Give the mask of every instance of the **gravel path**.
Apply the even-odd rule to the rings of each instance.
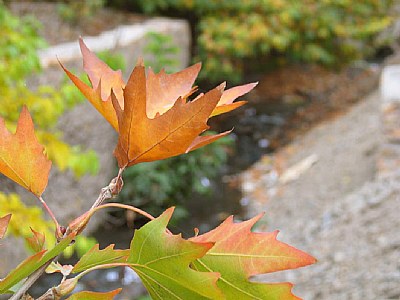
[[[400,173],[376,179],[376,161],[382,139],[380,129],[380,96],[375,92],[349,110],[345,115],[338,117],[334,120],[320,125],[282,150],[273,157],[265,158],[243,174],[243,187],[248,205],[249,216],[261,211],[268,212],[259,230],[281,230],[279,239],[308,252],[316,257],[319,262],[311,267],[266,276],[262,279],[273,281],[279,280],[295,282],[295,294],[305,299],[400,299],[400,238],[398,231],[400,224],[399,214],[400,202]]]

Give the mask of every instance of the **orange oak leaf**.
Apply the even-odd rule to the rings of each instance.
[[[121,70],[114,71],[105,63],[97,57],[94,53],[89,50],[81,38],[80,37],[79,41],[81,52],[83,56],[83,65],[84,69],[87,74],[92,85],[94,89],[99,89],[101,98],[104,102],[110,99],[111,93],[111,89],[112,89],[119,102],[123,104],[123,94],[122,89],[125,85],[125,84],[122,78],[122,74]]]
[[[186,98],[185,96],[191,93],[194,82],[197,77],[201,67],[201,63],[198,63],[177,73],[167,74],[163,69],[157,74],[155,74],[150,67],[148,73],[146,80],[147,103],[146,104],[147,114],[149,118],[153,118],[157,113],[162,114],[172,107],[174,103],[179,97]]]
[[[21,112],[18,122],[15,134],[10,133],[6,128],[4,119],[0,118],[0,172],[36,195],[41,196],[47,185],[49,172],[51,167],[51,162],[44,153],[44,147],[38,141],[34,133],[34,128],[32,119],[25,105]]]
[[[251,83],[244,85],[234,87],[229,89],[225,91],[224,92],[217,106],[213,111],[211,116],[214,116],[222,114],[233,110],[247,103],[247,101],[242,101],[232,102],[235,100],[239,97],[251,91],[258,83],[259,82],[254,82],[256,83]]]
[[[110,99],[102,100],[101,96],[102,92],[101,93],[102,87],[102,79],[100,78],[98,82],[98,85],[95,89],[87,85],[76,76],[63,66],[60,61],[61,68],[62,67],[66,74],[81,92],[95,108],[110,124],[118,133],[118,123],[116,114]],[[118,90],[118,86],[114,88]]]
[[[212,242],[216,244],[201,258],[194,263],[194,268],[199,271],[215,272],[219,272],[221,276],[217,283],[218,287],[222,290],[227,299],[299,299],[291,293],[292,284],[288,283],[265,283],[249,281],[249,277],[256,275],[284,270],[297,268],[311,264],[316,261],[313,257],[299,250],[277,240],[276,237],[278,232],[266,233],[251,232],[251,227],[263,216],[261,214],[247,221],[239,223],[234,223],[231,216],[215,229],[202,235],[191,238],[190,240],[196,242]]]
[[[118,101],[113,94],[112,99],[114,107],[117,113],[120,131],[118,143],[114,153],[120,168],[133,165],[139,163],[163,159],[185,153],[190,150],[190,147],[196,138],[203,132],[208,129],[207,120],[220,99],[223,90],[223,86],[217,87],[196,100],[189,102],[180,97],[171,108],[162,114],[158,114],[152,119],[147,116],[146,109],[146,104],[147,98],[145,69],[143,65],[138,64],[133,71],[129,80],[124,90],[124,110],[120,107]],[[202,145],[208,144],[217,138],[208,138],[201,141]]]
[[[89,101],[112,126],[117,131],[119,131],[116,114],[110,99],[111,90],[113,90],[116,98],[122,110],[124,109],[124,101],[123,90],[125,84],[122,78],[120,70],[114,71],[92,53],[87,47],[81,38],[79,41],[83,59],[83,63],[84,69],[88,76],[92,86],[88,86],[77,77],[69,71],[60,63],[67,75]],[[158,73],[154,73],[150,67],[146,79],[147,95],[146,110],[148,118],[152,118],[159,114],[163,114],[173,106],[180,96],[186,101],[188,96],[196,90],[193,86],[194,82],[197,77],[201,67],[200,62],[177,73],[168,74],[163,70]],[[223,92],[223,95],[210,116],[215,116],[232,110],[245,104],[245,101],[232,102],[252,89],[253,89],[257,83],[249,84],[235,87]],[[198,98],[203,97],[202,93]]]

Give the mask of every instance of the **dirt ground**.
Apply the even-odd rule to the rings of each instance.
[[[250,216],[265,210],[266,214],[264,222],[258,229],[271,231],[277,229],[281,231],[278,238],[315,256],[318,260],[317,264],[302,269],[263,276],[262,280],[277,281],[290,281],[296,284],[294,290],[297,295],[305,299],[400,299],[400,237],[398,233],[400,222],[398,211],[400,207],[400,173],[378,178],[376,174],[376,161],[382,141],[380,117],[380,98],[378,92],[374,92],[354,106],[346,113],[316,127],[270,157],[266,157],[242,174],[243,181],[242,185]]]

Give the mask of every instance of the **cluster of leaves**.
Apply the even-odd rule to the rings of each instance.
[[[56,226],[57,243],[53,248],[45,249],[45,235],[34,230],[27,242],[36,253],[25,260],[0,281],[0,294],[13,293],[10,299],[29,298],[25,293],[29,287],[45,271],[49,273],[59,272],[64,276],[58,285],[49,289],[40,299],[59,299],[72,293],[69,299],[112,299],[120,290],[105,293],[83,292],[73,292],[80,278],[92,270],[124,266],[130,267],[139,275],[153,299],[296,299],[291,291],[292,283],[265,283],[250,281],[250,277],[260,274],[301,267],[314,263],[315,259],[309,255],[277,240],[277,232],[267,233],[255,233],[250,230],[262,215],[241,223],[234,223],[231,216],[213,231],[199,235],[195,230],[195,236],[187,240],[170,232],[167,227],[174,209],[168,209],[156,219],[138,208],[117,203],[102,203],[119,194],[123,186],[122,175],[126,168],[142,163],[164,159],[186,153],[211,143],[226,135],[231,131],[210,135],[200,135],[208,129],[207,122],[210,117],[224,113],[242,105],[244,101],[232,102],[237,98],[252,89],[256,84],[243,85],[224,91],[224,84],[192,100],[188,97],[193,93],[193,84],[201,65],[195,65],[175,74],[167,75],[162,71],[157,74],[148,69],[147,77],[141,61],[135,67],[127,83],[122,80],[121,71],[114,71],[100,60],[80,40],[84,61],[84,67],[92,85],[87,85],[63,67],[66,73],[79,89],[117,131],[119,136],[114,153],[120,169],[117,176],[103,189],[91,209],[79,216],[66,227],[60,226],[42,196],[47,184],[51,163],[44,154],[44,149],[35,136],[32,119],[26,107],[22,108],[15,134],[10,133],[5,126],[4,120],[0,118],[0,172],[16,182],[36,196],[51,216]],[[100,209],[113,206],[125,208],[153,219],[136,232],[128,249],[116,251],[112,244],[101,251],[97,244],[74,265],[62,265],[54,261],[84,229],[93,214]],[[0,216],[0,238],[2,238],[12,215]]]
[[[389,25],[392,20],[388,13],[394,0],[368,0],[362,1],[340,0],[316,0],[304,1],[282,0],[257,0],[251,1],[209,0],[196,1],[180,0],[150,0],[148,1],[133,1],[146,12],[151,13],[162,11],[180,11],[182,15],[193,14],[199,19],[197,37],[197,51],[199,58],[205,62],[203,75],[210,79],[218,80],[228,76],[233,79],[239,79],[244,68],[249,66],[249,60],[256,59],[258,66],[260,57],[267,57],[268,61],[277,64],[287,62],[306,62],[321,63],[329,66],[342,64],[370,53],[374,47],[377,34]]]

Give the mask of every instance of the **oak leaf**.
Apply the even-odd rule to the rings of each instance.
[[[161,216],[143,226],[142,228],[136,231],[130,247],[131,253],[127,261],[132,269],[136,272],[143,282],[153,299],[224,299],[216,284],[219,274],[212,272],[200,272],[193,270],[189,265],[202,256],[213,246],[213,243],[205,242],[198,243],[186,240],[179,235],[173,235],[166,232],[166,227],[173,213],[173,207],[164,212]]]
[[[315,259],[311,256],[299,250],[277,240],[276,237],[278,232],[266,233],[251,232],[251,228],[263,215],[259,215],[249,220],[239,223],[233,223],[233,217],[230,217],[215,229],[202,235],[189,239],[194,242],[211,242],[215,244],[204,256],[198,259],[193,265],[196,270],[207,272],[219,272],[221,276],[217,283],[227,300],[228,299],[299,299],[291,293],[292,284],[288,283],[271,283],[273,284],[249,281],[249,277],[256,275],[301,267],[314,263]]]
[[[115,156],[121,169],[138,163],[163,159],[185,153],[195,148],[198,143],[205,145],[229,133],[228,131],[214,138],[208,137],[200,141],[196,138],[202,133],[209,128],[206,123],[210,115],[214,109],[222,94],[222,86],[216,88],[195,100],[188,102],[184,99],[180,97],[171,108],[162,114],[158,114],[152,119],[147,116],[146,107],[146,102],[147,98],[145,69],[143,65],[138,64],[133,71],[124,90],[124,110],[119,105],[118,99],[112,94],[112,99],[114,107],[117,113],[119,126],[120,130],[118,144],[114,151]]]
[[[0,118],[0,172],[33,193],[37,196],[41,196],[47,185],[49,172],[51,167],[51,162],[44,153],[44,147],[38,141],[35,135],[32,119],[25,105],[21,112],[18,122],[15,134],[10,133],[6,128],[4,119]]]
[[[112,126],[117,131],[119,131],[117,119],[116,115],[110,100],[111,89],[113,90],[120,107],[124,110],[124,100],[123,91],[125,84],[122,78],[120,70],[114,71],[89,50],[81,38],[79,41],[83,59],[83,63],[84,69],[88,76],[92,86],[88,86],[77,77],[69,71],[60,63],[67,75],[71,80],[99,112]],[[197,89],[193,85],[202,65],[198,63],[177,73],[168,74],[162,69],[157,75],[150,67],[146,79],[147,94],[146,109],[148,118],[152,118],[158,114],[163,114],[172,107],[179,97],[185,100]],[[230,111],[246,103],[245,101],[232,102],[239,97],[245,94],[255,87],[256,83],[249,84],[235,87],[223,92],[222,96],[211,114],[213,116]]]

